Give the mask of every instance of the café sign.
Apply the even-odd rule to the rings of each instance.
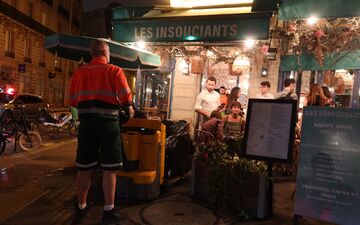
[[[231,41],[239,41],[251,38],[257,40],[261,40],[268,39],[270,18],[272,14],[268,13],[251,13],[249,14],[215,15],[205,16],[166,17],[126,19],[117,19],[113,20],[114,36],[114,40],[122,42],[134,42],[138,41],[155,42],[177,42],[206,41],[210,42]]]

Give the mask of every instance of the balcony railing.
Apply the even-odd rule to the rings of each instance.
[[[5,55],[6,57],[15,58],[15,53],[12,51],[5,51]]]
[[[32,63],[32,58],[27,56],[24,56],[23,60],[25,61],[23,62]]]
[[[55,67],[54,70],[58,72],[62,72],[63,71],[61,67]]]
[[[39,67],[46,67],[46,66],[45,62],[41,61],[39,63]]]
[[[69,19],[69,12],[66,8],[61,5],[59,5],[58,8],[58,13],[66,19]]]
[[[50,6],[51,7],[53,7],[53,0],[41,0]]]

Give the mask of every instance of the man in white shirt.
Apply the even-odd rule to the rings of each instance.
[[[261,99],[274,99],[274,96],[270,93],[269,92],[271,86],[270,82],[266,81],[262,82],[261,81],[260,88],[260,92],[261,93],[257,94],[256,98]]]
[[[195,108],[195,112],[196,112],[201,115],[202,119],[201,124],[209,119],[210,116],[212,111],[217,110],[217,109],[220,104],[220,94],[216,91],[214,90],[216,83],[216,79],[213,77],[209,77],[206,81],[206,89],[201,91],[196,100]]]

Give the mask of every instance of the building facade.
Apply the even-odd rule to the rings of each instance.
[[[63,105],[67,103],[67,94],[68,78],[76,66],[76,62],[71,61],[59,58],[44,49],[44,38],[49,35],[56,33],[63,33],[80,34],[80,30],[82,10],[82,5],[81,0],[0,0],[0,88],[4,90],[8,88],[14,88],[17,93],[28,93],[40,95],[47,103],[58,105]]]

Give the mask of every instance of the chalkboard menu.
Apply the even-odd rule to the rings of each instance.
[[[300,162],[298,170],[294,214],[299,215],[340,224],[351,225],[360,224],[360,109],[345,109],[322,107],[305,107],[303,115],[302,132],[300,156]]]
[[[249,101],[247,115],[245,132],[244,137],[243,156],[248,158],[273,162],[288,162],[292,160],[292,153],[295,129],[297,109],[297,102],[293,100],[280,100],[258,99],[250,99]]]

